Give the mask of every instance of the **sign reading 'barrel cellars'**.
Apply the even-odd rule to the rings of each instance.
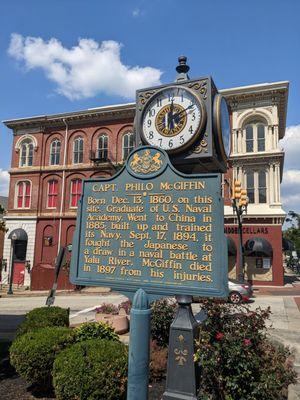
[[[183,294],[206,296],[225,296],[226,292],[227,265],[223,221],[223,206],[220,191],[220,174],[186,175],[178,172],[171,165],[165,152],[157,148],[146,146],[132,152],[123,169],[112,178],[89,180],[84,182],[82,199],[80,204],[72,252],[71,273],[71,282],[75,284],[108,286],[123,292],[133,292],[142,287],[149,293],[170,295]]]

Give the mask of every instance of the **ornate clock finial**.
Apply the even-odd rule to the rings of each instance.
[[[187,61],[187,57],[185,56],[179,56],[178,59],[179,64],[176,68],[177,74],[178,72],[176,79],[177,83],[179,81],[188,80],[190,79],[188,75],[188,70],[189,72],[190,68],[186,63]]]

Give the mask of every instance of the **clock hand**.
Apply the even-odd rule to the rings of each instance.
[[[173,114],[174,106],[173,99],[171,102],[170,111],[168,113],[168,128],[170,131],[171,127],[171,123],[173,119]]]
[[[184,112],[190,109],[195,105],[193,104],[190,105],[186,108],[185,109],[178,112],[174,114],[173,113],[173,118],[177,117],[178,116]]]

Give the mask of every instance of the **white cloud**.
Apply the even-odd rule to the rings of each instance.
[[[0,195],[4,196],[8,196],[9,182],[9,175],[8,171],[7,171],[0,169]]]
[[[283,206],[286,211],[291,210],[298,212],[300,212],[300,125],[293,126],[287,127],[285,136],[280,142],[281,146],[283,146],[285,151],[284,171],[281,189],[282,195],[282,200]]]
[[[286,211],[291,210],[298,212],[300,212],[300,170],[288,170],[284,171],[281,189],[282,193],[282,202],[284,207]]]
[[[134,17],[139,17],[141,13],[140,9],[137,8],[133,10],[132,15]]]
[[[283,139],[278,143],[284,148],[285,152],[285,169],[300,169],[300,125],[293,126],[287,127],[285,135]]]
[[[92,39],[79,39],[78,45],[69,49],[63,46],[61,42],[55,38],[51,38],[48,42],[39,37],[25,37],[14,32],[11,37],[8,54],[20,62],[24,64],[26,71],[39,68],[43,70],[47,78],[57,84],[57,92],[71,100],[93,97],[100,93],[130,99],[134,98],[136,89],[160,84],[160,79],[162,72],[158,69],[150,67],[128,66],[123,64],[120,57],[122,45],[115,41],[105,41],[99,43]]]

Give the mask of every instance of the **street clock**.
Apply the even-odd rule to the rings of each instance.
[[[162,148],[171,154],[179,152],[195,143],[203,131],[206,121],[206,110],[203,101],[196,96],[191,90],[181,86],[169,86],[169,87],[158,90],[145,107],[142,116],[142,129],[141,133],[143,142]]]
[[[226,171],[227,160],[230,150],[230,131],[229,112],[225,98],[219,94],[211,77],[205,77],[194,80],[190,80],[187,74],[189,68],[186,64],[186,57],[179,57],[179,64],[176,69],[178,73],[176,83],[138,90],[136,94],[136,111],[135,128],[137,145],[149,144],[160,148],[168,152],[173,164],[179,169],[185,172]]]

